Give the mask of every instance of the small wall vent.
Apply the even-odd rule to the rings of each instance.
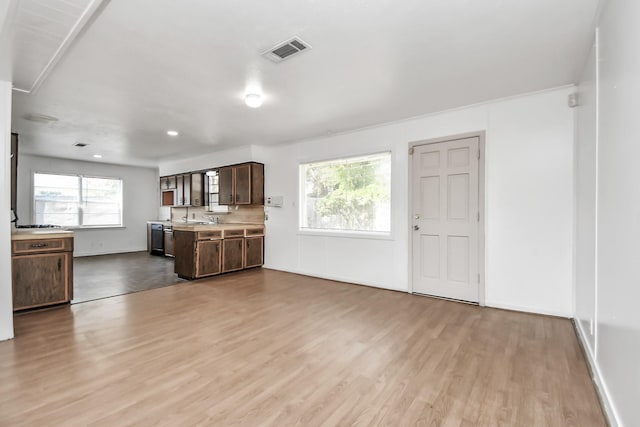
[[[277,44],[270,49],[262,53],[263,56],[272,61],[278,63],[290,58],[306,50],[312,49],[310,45],[302,40],[298,37],[293,37],[285,41]]]
[[[76,147],[78,147],[82,148],[87,146],[88,144],[86,143],[78,142],[73,145]]]

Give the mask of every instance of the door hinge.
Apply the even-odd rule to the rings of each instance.
[[[477,215],[477,222],[480,222],[480,214],[478,210]]]
[[[480,149],[478,149],[477,156],[478,161],[480,158]]]
[[[409,155],[413,155],[414,153],[414,147],[409,147],[408,153]]]
[[[480,281],[480,274],[477,274],[477,282],[479,285]]]

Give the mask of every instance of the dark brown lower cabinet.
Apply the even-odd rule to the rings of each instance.
[[[73,288],[73,238],[66,239],[36,240],[22,240],[13,242],[12,273],[13,309],[18,310],[45,306],[69,302],[72,298]]]
[[[222,271],[225,272],[233,271],[242,269],[244,265],[244,238],[231,238],[223,240],[223,266]]]
[[[221,272],[221,240],[210,240],[206,241],[198,241],[196,249],[196,276],[199,277],[218,274]]]
[[[175,271],[179,277],[187,279],[194,279],[263,265],[264,253],[264,226],[259,225],[243,228],[232,227],[223,231],[217,228],[211,230],[187,231],[173,228],[173,239],[175,252]]]
[[[263,265],[264,240],[262,236],[257,237],[249,237],[245,238],[245,243],[244,268],[248,268],[255,267]]]

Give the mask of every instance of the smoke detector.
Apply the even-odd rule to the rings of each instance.
[[[306,50],[311,49],[311,46],[298,37],[293,37],[277,44],[273,47],[262,53],[262,55],[273,62],[279,63],[296,55]]]

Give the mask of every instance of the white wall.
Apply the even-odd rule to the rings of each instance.
[[[20,154],[18,165],[18,213],[22,224],[33,223],[33,172],[85,174],[93,176],[115,177],[123,179],[123,228],[83,229],[75,230],[74,256],[81,256],[138,251],[146,250],[147,241],[146,230],[146,221],[156,219],[158,214],[159,198],[159,182],[157,169],[114,165],[44,157]]]
[[[225,150],[203,155],[193,158],[179,160],[168,162],[162,162],[159,166],[159,175],[164,176],[206,169],[250,161],[252,156],[251,146],[244,146],[234,149]]]
[[[12,86],[10,82],[0,81],[0,190],[0,340],[10,339],[14,337],[13,324],[13,312],[11,278],[11,261],[10,210],[11,206],[10,199],[11,190],[10,171],[10,143]]]
[[[591,269],[586,263],[581,268],[579,251],[576,278],[587,278],[576,282],[576,312],[584,341],[595,343],[589,354],[613,425],[640,426],[640,407],[637,400],[640,395],[640,318],[638,305],[640,301],[640,191],[639,143],[640,123],[638,116],[640,110],[640,26],[640,3],[636,0],[618,0],[606,2],[597,23],[599,32],[598,51],[598,96],[597,109],[587,103],[580,112],[585,118],[579,120],[578,146],[587,150],[597,129],[597,204],[595,220],[596,230],[578,228],[578,239],[588,240],[593,239],[596,243],[596,264],[595,287],[591,282]],[[583,182],[584,177],[590,178],[590,174],[578,164],[578,203],[581,203],[581,190],[591,184]],[[594,339],[589,338],[589,331],[584,329],[584,315],[595,315],[596,325]],[[590,88],[594,65],[593,61],[587,66],[581,87]]]
[[[253,160],[265,162],[265,182],[267,195],[284,195],[284,208],[268,208],[265,267],[400,290],[409,290],[408,142],[486,129],[486,305],[571,317],[573,313],[572,286],[573,194],[573,111],[567,107],[567,96],[574,88],[561,88],[549,91],[456,110],[315,140],[274,147],[253,147]],[[381,151],[392,150],[392,240],[382,240],[302,235],[298,233],[298,166],[300,162]]]

